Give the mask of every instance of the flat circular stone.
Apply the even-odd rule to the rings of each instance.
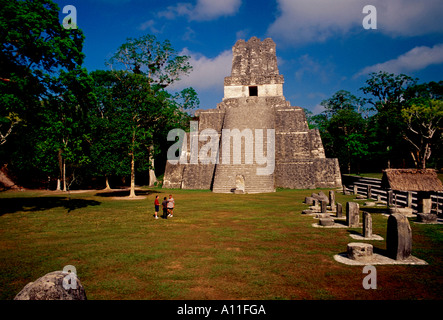
[[[319,224],[322,226],[330,226],[334,225],[334,219],[330,218],[320,218],[319,220]]]

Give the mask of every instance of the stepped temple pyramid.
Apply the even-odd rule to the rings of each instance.
[[[213,109],[196,111],[195,122],[191,122],[191,132],[186,134],[182,144],[187,144],[186,152],[179,150],[185,160],[173,164],[167,161],[163,184],[163,188],[202,189],[209,189],[217,193],[257,193],[274,192],[277,187],[296,189],[331,188],[341,187],[341,176],[337,159],[326,158],[319,132],[315,129],[309,129],[304,111],[301,107],[292,107],[283,94],[284,77],[279,72],[277,65],[276,46],[272,39],[268,38],[263,41],[253,36],[249,41],[238,40],[233,48],[233,56],[231,76],[226,77],[224,81],[224,99]],[[191,160],[190,145],[198,146],[200,153],[205,145],[208,150],[208,130],[215,133],[216,151],[210,150],[215,161],[206,162]],[[241,162],[234,152],[241,149]]]

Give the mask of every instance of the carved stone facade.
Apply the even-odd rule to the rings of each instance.
[[[241,163],[234,163],[232,156],[229,163],[222,162],[207,164],[197,163],[166,164],[163,187],[168,188],[197,189],[209,189],[219,193],[252,193],[273,192],[278,187],[297,189],[330,188],[341,187],[341,178],[338,160],[326,158],[319,132],[308,128],[305,114],[303,108],[291,106],[283,95],[283,77],[278,70],[275,43],[269,38],[262,41],[255,37],[248,41],[238,40],[233,49],[233,59],[231,76],[224,78],[224,98],[215,109],[197,111],[199,133],[206,129],[216,130],[220,142],[219,159],[223,158],[224,145],[222,149],[223,134],[227,131],[238,129],[240,133],[252,132],[254,141],[258,141],[258,133],[256,129],[261,129],[263,138],[262,153],[269,157],[270,150],[274,153],[272,174],[259,175],[257,170],[265,167],[269,164],[246,161],[257,155],[256,146],[248,148],[247,135],[243,135]],[[234,139],[229,139],[229,150],[233,150]],[[236,192],[240,176],[242,192]],[[198,141],[199,150],[207,142]],[[274,140],[274,148],[268,149],[268,144]],[[274,136],[267,135],[268,130],[273,130]]]

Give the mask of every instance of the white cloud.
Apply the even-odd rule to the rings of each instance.
[[[443,15],[443,1],[439,0],[428,0],[424,1],[408,0],[377,0],[372,2],[377,6],[378,22],[380,31],[386,34],[394,36],[417,36],[435,32],[439,33],[443,33],[443,24],[440,22]]]
[[[443,44],[438,44],[432,47],[421,46],[416,47],[394,59],[381,63],[366,67],[354,76],[356,77],[373,72],[384,71],[397,74],[411,72],[423,69],[434,64],[443,64]]]
[[[194,53],[185,48],[179,55],[186,55],[190,56],[190,63],[193,67],[193,69],[189,75],[184,77],[171,88],[174,90],[180,90],[187,87],[192,87],[197,90],[219,89],[223,90],[224,81],[224,77],[229,76],[231,72],[232,58],[232,50],[228,50],[224,51],[214,58],[209,58],[199,53]]]
[[[144,31],[148,29],[153,33],[160,33],[161,31],[154,27],[155,23],[155,21],[151,19],[151,20],[146,21],[142,23],[139,25],[138,29]]]
[[[314,106],[311,111],[312,111],[313,115],[317,115],[323,112],[324,110],[325,112],[325,107],[323,105],[319,104],[318,104]]]
[[[187,41],[191,41],[195,38],[196,34],[196,33],[193,29],[188,26],[186,27],[186,31],[182,37],[182,40]]]
[[[203,21],[216,19],[222,16],[229,16],[233,15],[237,13],[239,9],[241,4],[241,0],[225,0],[221,1],[217,0],[197,0],[197,2],[194,6],[190,3],[179,3],[174,6],[168,6],[166,11],[159,12],[159,17],[164,17],[168,19],[173,19],[178,16],[187,16],[191,20]]]
[[[322,42],[334,36],[341,36],[351,32],[380,32],[390,36],[413,36],[436,32],[439,33],[443,32],[443,25],[440,20],[443,15],[443,1],[437,0],[418,1],[414,0],[374,0],[370,1],[364,0],[296,0],[278,0],[280,14],[268,30],[268,34],[274,38],[283,40],[287,43],[295,45],[316,42]],[[363,18],[368,14],[362,14],[363,8],[368,4],[374,5],[377,10],[377,30],[365,30],[362,25]]]

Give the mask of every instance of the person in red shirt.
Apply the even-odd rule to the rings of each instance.
[[[160,205],[158,197],[160,196],[156,195],[154,203],[155,207],[155,219],[159,219],[158,218],[159,207]]]

